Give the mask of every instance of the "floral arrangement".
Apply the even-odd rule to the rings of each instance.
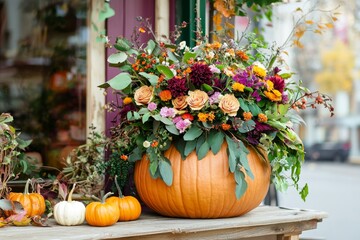
[[[163,41],[149,40],[144,46],[137,43],[139,34],[152,31],[148,25],[138,28],[132,42],[119,36],[113,45],[118,51],[107,58],[110,65],[118,67],[122,72],[101,86],[103,88],[112,88],[120,99],[106,105],[107,110],[117,113],[117,125],[111,129],[112,151],[117,152],[122,160],[132,162],[140,160],[145,153],[150,161],[150,172],[153,178],[161,178],[167,185],[171,185],[173,176],[170,161],[163,154],[173,143],[184,159],[195,149],[199,161],[211,150],[215,155],[225,141],[228,146],[229,169],[234,175],[237,183],[236,196],[240,198],[246,187],[238,178],[244,179],[246,175],[253,177],[247,161],[248,147],[254,148],[265,161],[270,161],[272,168],[272,180],[278,189],[286,189],[289,184],[293,184],[304,200],[308,192],[307,184],[302,187],[298,186],[299,177],[304,157],[304,146],[294,129],[294,125],[303,122],[298,111],[308,107],[315,108],[320,104],[329,109],[332,116],[334,110],[329,97],[319,92],[312,92],[293,79],[293,74],[277,65],[279,51],[269,52],[269,46],[253,34],[244,35],[238,40],[227,39],[222,42],[208,43],[198,33],[197,46],[190,49],[184,41],[175,44],[181,28],[186,27],[186,23],[177,27],[171,41]]]

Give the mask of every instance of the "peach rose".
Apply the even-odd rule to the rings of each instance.
[[[240,104],[238,100],[234,95],[230,94],[226,94],[226,95],[222,97],[219,103],[219,106],[222,111],[230,116],[236,116],[238,111],[240,107]]]
[[[135,91],[134,96],[135,101],[137,105],[143,105],[147,104],[152,100],[153,96],[153,87],[145,86],[143,86],[141,87]]]
[[[187,97],[185,96],[180,96],[172,100],[172,103],[175,109],[180,110],[181,110],[185,109],[188,105],[188,103],[186,101]]]
[[[191,91],[190,90],[189,95],[186,100],[188,104],[192,110],[199,110],[203,108],[207,102],[209,98],[206,92],[199,90],[194,90],[196,91]]]

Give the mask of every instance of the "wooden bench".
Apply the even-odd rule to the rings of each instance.
[[[153,213],[143,213],[138,221],[121,222],[109,227],[92,227],[85,224],[78,226],[61,226],[56,224],[53,219],[49,220],[50,227],[39,227],[31,226],[25,227],[7,226],[0,229],[0,240],[7,240],[81,240],[114,239],[187,239],[231,239],[254,240],[297,240],[303,231],[317,228],[317,223],[327,217],[327,213],[319,211],[296,209],[291,209],[267,206],[260,206],[244,216],[234,218],[214,219],[191,219],[169,218],[160,216]]]

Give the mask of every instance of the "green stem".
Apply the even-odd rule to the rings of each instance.
[[[124,196],[122,193],[122,192],[119,185],[118,184],[117,179],[117,175],[115,175],[115,184],[119,194],[119,198],[123,198]]]

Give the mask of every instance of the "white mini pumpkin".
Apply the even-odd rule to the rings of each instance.
[[[68,200],[59,202],[54,206],[53,214],[55,219],[58,224],[68,226],[80,225],[81,224],[85,221],[85,206],[82,202],[76,201],[72,201],[72,195],[75,188],[75,183],[74,185],[68,196]]]

